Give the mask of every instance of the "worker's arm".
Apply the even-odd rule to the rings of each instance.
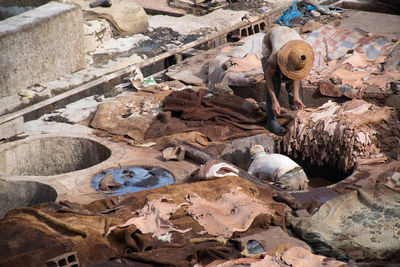
[[[300,110],[302,110],[305,106],[301,100],[299,96],[300,80],[294,80],[293,83],[293,103],[296,108]]]
[[[272,79],[273,76],[275,75],[276,69],[270,66],[272,65],[268,64],[267,69],[268,70],[264,71],[265,75],[264,74],[267,88],[267,92],[271,98],[272,110],[273,111],[275,115],[280,115],[280,106],[274,91],[274,87]]]

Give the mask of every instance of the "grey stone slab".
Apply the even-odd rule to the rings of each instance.
[[[0,140],[2,139],[6,139],[15,136],[24,132],[24,121],[23,117],[18,117],[10,121],[0,124]]]
[[[16,95],[12,95],[12,96],[3,97],[2,99],[0,96],[0,116],[8,113],[14,109],[19,105],[21,104],[20,96]]]

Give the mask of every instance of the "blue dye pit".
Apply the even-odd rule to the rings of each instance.
[[[151,167],[147,168],[143,167],[127,167],[125,168],[116,168],[103,171],[95,175],[92,180],[91,184],[93,188],[97,191],[101,191],[105,194],[109,196],[121,195],[155,188],[160,187],[171,184],[175,182],[173,175],[169,172],[167,170],[155,167]],[[106,175],[110,175],[108,174],[112,174],[115,182],[116,182],[122,185],[114,190],[110,190],[104,191],[100,189],[100,184]]]

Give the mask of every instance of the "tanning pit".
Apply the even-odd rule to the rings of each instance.
[[[253,136],[234,140],[226,145],[224,149],[219,156],[223,159],[233,164],[246,171],[247,171],[251,163],[249,148],[253,145],[262,145],[267,153],[276,153],[277,142],[272,137],[261,134]],[[302,167],[310,181],[308,188],[310,190],[333,185],[345,179],[352,174],[353,170],[345,172],[333,165],[325,164],[321,166],[314,164],[307,158],[303,159],[300,155],[294,156],[285,154]]]
[[[65,137],[48,137],[28,140],[20,140],[13,143],[5,144],[6,145],[2,150],[0,146],[0,171],[6,176],[48,176],[61,174],[85,169],[103,162],[111,156],[111,151],[105,146],[93,140],[83,138]]]
[[[140,191],[150,189],[156,188],[175,183],[175,178],[170,172],[164,169],[156,167],[149,167],[134,166],[130,167],[108,169],[96,174],[93,178],[91,184],[96,191],[100,191],[109,196],[121,195]]]
[[[352,174],[353,170],[346,172],[339,170],[337,166],[326,164],[320,166],[316,164],[312,164],[308,158],[303,160],[300,158],[291,158],[301,166],[307,175],[310,181],[308,185],[309,189],[327,186],[335,184],[347,178]]]
[[[0,218],[2,218],[8,211],[16,208],[25,207],[29,207],[37,204],[55,201],[57,197],[57,193],[55,189],[48,185],[41,183],[33,181],[10,181],[0,180],[0,203],[3,203],[0,206]]]

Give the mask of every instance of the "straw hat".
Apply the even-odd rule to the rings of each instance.
[[[295,80],[301,80],[307,77],[313,65],[314,59],[314,55],[312,47],[306,42],[302,40],[291,40],[284,45],[277,53],[277,59],[279,67],[283,74],[290,79]]]
[[[264,147],[260,145],[253,145],[250,149],[250,156],[252,156],[261,152],[265,152]]]

